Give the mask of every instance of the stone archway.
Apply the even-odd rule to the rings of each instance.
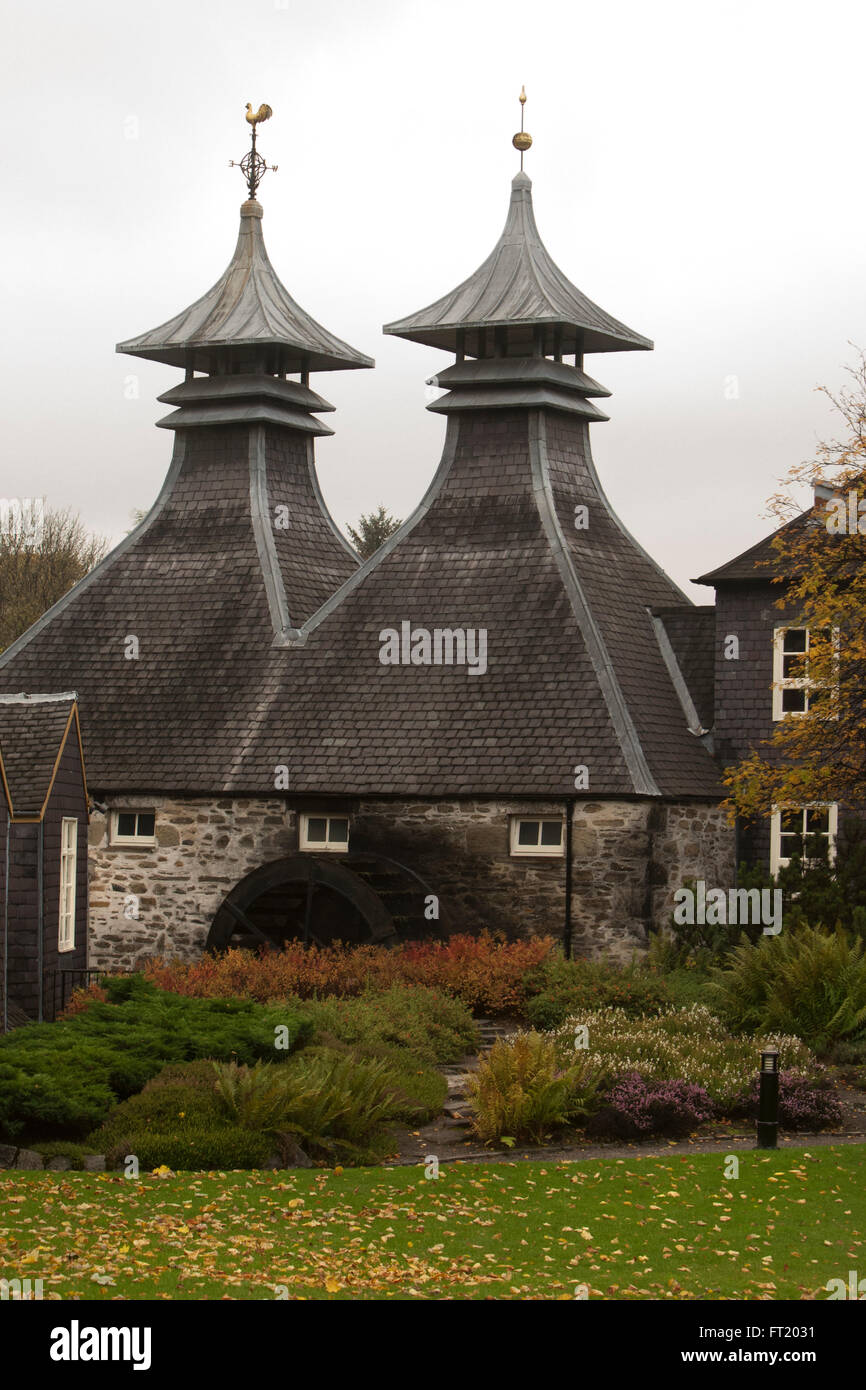
[[[206,943],[206,950],[219,951],[234,947],[253,949],[280,947],[286,940],[324,945],[333,940],[387,943],[398,940],[394,920],[378,894],[357,874],[341,862],[334,862],[321,856],[296,855],[265,865],[244,877],[225,898],[214,917]]]

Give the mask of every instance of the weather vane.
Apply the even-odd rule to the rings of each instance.
[[[521,106],[521,126],[520,131],[513,136],[512,142],[515,148],[520,151],[520,168],[523,172],[523,164],[524,152],[530,148],[532,144],[532,137],[528,133],[524,131],[524,110],[526,99],[525,86],[522,87],[519,99]]]
[[[255,199],[257,189],[266,171],[277,172],[278,166],[268,166],[263,158],[256,151],[256,125],[270,118],[273,113],[269,105],[261,104],[257,112],[253,112],[251,104],[246,103],[246,120],[251,127],[251,150],[238,162],[230,159],[228,167],[239,167],[247,181],[250,199]]]

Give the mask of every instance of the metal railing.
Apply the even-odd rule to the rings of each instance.
[[[132,972],[122,970],[81,968],[57,969],[46,972],[43,1005],[44,1020],[54,1022],[67,1006],[75,990],[85,988],[107,975],[126,975]]]

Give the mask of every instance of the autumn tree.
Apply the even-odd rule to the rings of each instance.
[[[366,560],[398,529],[402,521],[390,515],[381,503],[376,511],[361,516],[358,523],[358,530],[348,525],[348,532],[352,542],[359,555]]]
[[[859,362],[847,371],[851,380],[836,394],[821,387],[842,420],[840,438],[820,445],[814,459],[794,466],[769,506],[781,526],[773,540],[772,581],[781,589],[776,605],[809,630],[808,651],[786,659],[785,677],[803,682],[806,710],[789,714],[776,724],[772,737],[725,773],[729,810],[748,819],[766,816],[771,805],[795,807],[832,801],[862,808],[866,786],[866,480],[866,354],[860,353]],[[813,505],[804,513],[794,495],[804,484],[820,486]]]
[[[107,540],[89,533],[78,515],[69,509],[32,508],[26,511],[7,505],[0,515],[0,651],[5,650],[50,607],[56,602],[103,557],[107,549]]]

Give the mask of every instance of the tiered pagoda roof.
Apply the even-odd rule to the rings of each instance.
[[[467,280],[430,306],[385,326],[384,332],[430,346],[483,358],[493,349],[495,329],[508,328],[507,355],[521,357],[536,354],[603,352],[653,348],[651,342],[610,316],[573,285],[554,262],[541,239],[534,217],[530,178],[522,170],[513,178],[510,204],[504,230],[491,254]]]
[[[256,199],[249,199],[241,206],[239,235],[234,255],[222,276],[205,295],[161,326],[119,344],[116,351],[175,366],[211,373],[230,354],[232,371],[263,369],[280,372],[332,371],[375,366],[373,360],[334,336],[296,303],[280,280],[269,259],[262,232],[263,207]]]
[[[626,531],[605,498],[592,461],[587,424],[604,416],[593,401],[609,393],[583,371],[583,354],[653,346],[583,296],[551,261],[534,225],[529,178],[516,176],[505,233],[477,273],[429,308],[387,325],[386,332],[452,351],[459,359],[436,378],[449,392],[430,406],[449,416],[442,463],[420,507],[360,569],[326,515],[315,479],[309,428],[288,418],[293,410],[309,421],[312,402],[273,396],[290,364],[301,372],[371,364],[299,312],[271,271],[260,240],[260,218],[245,205],[238,251],[219,287],[164,327],[120,347],[186,368],[188,381],[165,395],[180,411],[164,423],[179,431],[176,456],[161,499],[145,523],[0,658],[0,690],[74,685],[79,692],[91,784],[99,791],[273,794],[275,766],[289,766],[291,793],[326,795],[566,797],[575,794],[575,767],[589,768],[588,795],[716,799],[718,778],[677,658],[693,606]],[[382,632],[411,628],[485,631],[488,655],[484,673],[457,664],[382,664]],[[280,533],[270,523],[276,504],[287,504],[291,528]],[[259,384],[233,403],[227,392],[246,375]],[[670,613],[684,615],[671,642],[662,636]],[[139,659],[124,657],[125,634],[138,637]],[[283,420],[267,420],[276,403]]]

